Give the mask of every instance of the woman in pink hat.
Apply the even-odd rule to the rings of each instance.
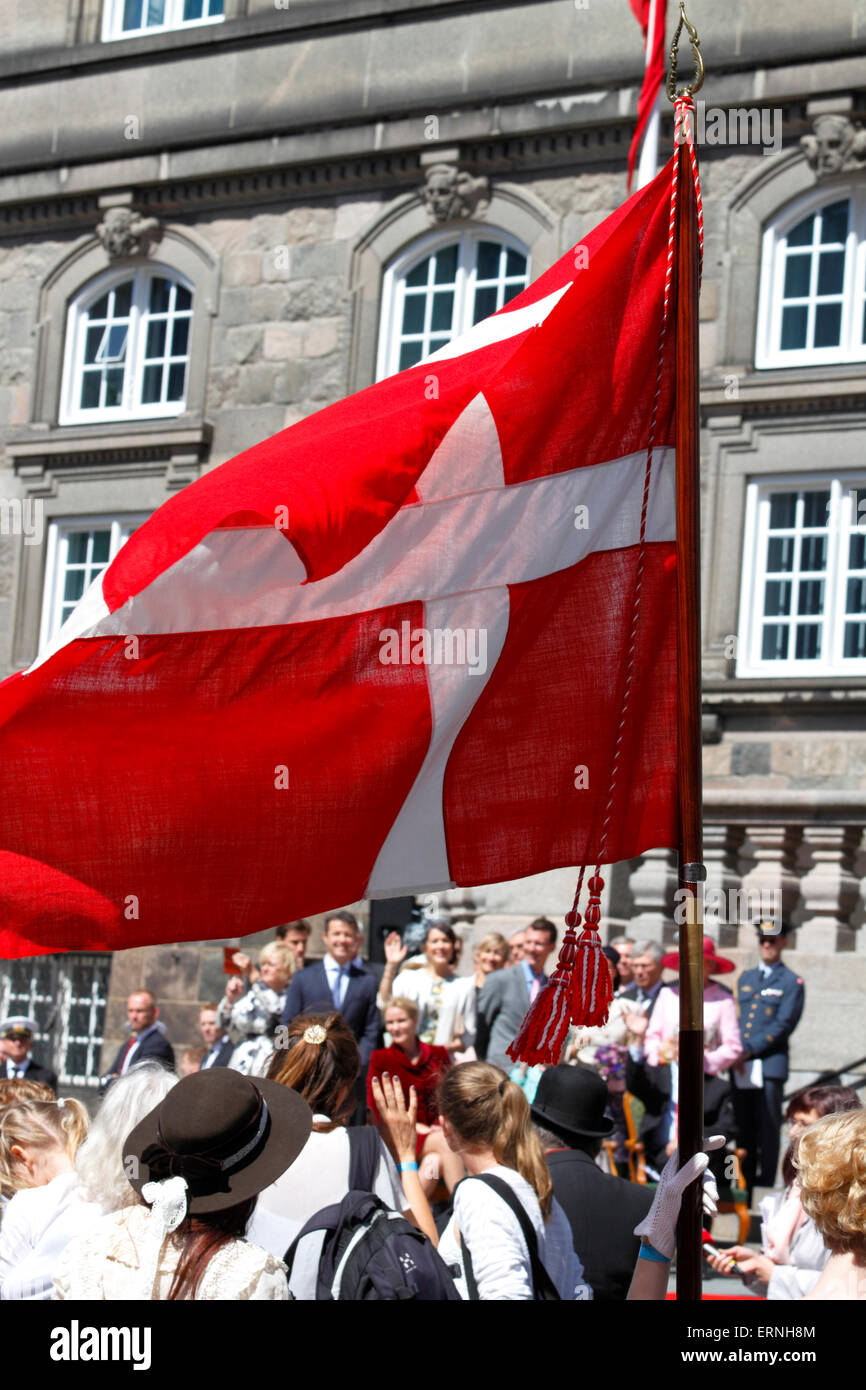
[[[731,973],[736,969],[735,962],[717,955],[711,938],[703,937],[704,1006],[704,1071],[706,1076],[716,1076],[736,1062],[743,1052],[735,999],[731,992],[712,982],[711,976]],[[677,1060],[679,1027],[679,984],[673,984],[660,992],[646,1036],[645,1045],[647,1059],[650,1065],[658,1065]],[[679,970],[679,952],[674,952],[663,957],[662,967]]]

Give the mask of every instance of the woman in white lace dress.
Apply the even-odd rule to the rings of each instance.
[[[243,1237],[259,1193],[294,1162],[309,1137],[312,1121],[311,1109],[299,1095],[273,1082],[244,1076],[227,1068],[213,1069],[186,1076],[130,1134],[124,1146],[124,1168],[141,1202],[101,1218],[89,1234],[71,1242],[62,1255],[54,1281],[55,1300],[288,1300],[288,1287],[283,1262]]]

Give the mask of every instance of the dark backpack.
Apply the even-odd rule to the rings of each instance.
[[[510,1208],[519,1222],[529,1252],[534,1301],[561,1301],[560,1295],[539,1255],[536,1231],[522,1204],[508,1182],[492,1174],[482,1173],[462,1181],[480,1181],[484,1183],[500,1196]],[[463,1255],[464,1271],[470,1300],[477,1301],[479,1297],[477,1282],[475,1278],[470,1251],[461,1230],[460,1236]]]
[[[388,1208],[371,1190],[380,1158],[379,1134],[371,1128],[349,1130],[350,1150],[350,1190],[340,1203],[320,1210],[307,1222],[284,1256],[289,1279],[302,1241],[320,1244],[316,1277],[315,1301],[391,1301],[395,1300],[460,1301],[452,1275],[429,1239],[398,1213]]]

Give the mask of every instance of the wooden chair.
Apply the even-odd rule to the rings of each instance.
[[[608,1173],[613,1176],[618,1176],[618,1172],[616,1162],[616,1152],[617,1144],[615,1139],[603,1139],[602,1146],[606,1159]]]
[[[634,1095],[626,1091],[623,1096],[623,1110],[626,1122],[627,1134],[625,1145],[627,1151],[629,1176],[630,1181],[645,1185],[647,1181],[644,1146],[639,1137],[639,1127],[645,1108]]]
[[[736,1213],[738,1220],[738,1244],[743,1245],[748,1241],[751,1220],[748,1202],[748,1191],[743,1172],[743,1162],[746,1156],[746,1149],[738,1148],[732,1151],[725,1152],[725,1163],[733,1159],[734,1175],[729,1185],[720,1188],[718,1207],[719,1213]]]

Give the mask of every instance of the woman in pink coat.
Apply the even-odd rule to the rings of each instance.
[[[736,968],[734,961],[716,955],[714,944],[710,937],[703,937],[704,1000],[704,1072],[706,1076],[716,1076],[738,1061],[743,1049],[738,1023],[735,998],[730,992],[712,982],[711,976],[733,972]],[[646,1058],[650,1065],[663,1065],[677,1059],[679,1024],[679,985],[674,983],[660,992],[645,1038]],[[679,969],[679,955],[675,952],[662,958],[662,967],[670,969]]]

